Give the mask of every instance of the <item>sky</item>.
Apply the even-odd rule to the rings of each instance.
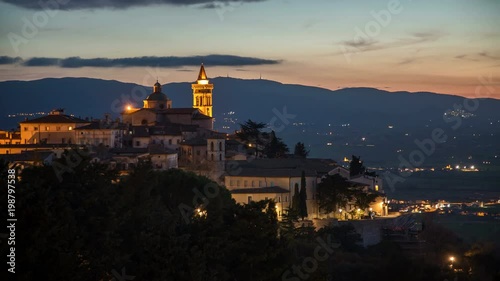
[[[127,0],[0,0],[0,81],[13,80],[31,80],[49,77],[90,77],[136,83],[151,86],[157,78],[162,83],[195,81],[200,63],[204,63],[209,77],[225,76],[249,79],[263,78],[284,83],[317,86],[334,90],[347,87],[372,87],[390,91],[425,91],[474,97],[500,98],[500,0],[283,0],[212,1],[200,0]]]

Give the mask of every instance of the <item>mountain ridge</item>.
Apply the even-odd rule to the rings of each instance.
[[[271,80],[218,77],[210,79],[215,86],[213,95],[215,130],[233,132],[239,128],[238,124],[250,119],[271,125],[292,149],[295,142],[304,141],[314,156],[324,156],[340,159],[351,154],[363,155],[365,159],[372,161],[385,158],[398,159],[394,152],[415,147],[414,140],[428,138],[434,128],[445,128],[448,134],[462,141],[471,137],[470,142],[451,142],[446,144],[440,159],[449,155],[484,154],[500,154],[498,146],[500,133],[500,100],[485,98],[477,99],[479,107],[472,112],[454,110],[454,105],[463,105],[466,98],[460,96],[427,92],[389,91],[366,87],[351,87],[334,90],[318,87],[283,83]],[[15,80],[0,82],[0,129],[13,129],[27,116],[8,117],[9,114],[42,112],[46,113],[55,108],[65,108],[67,113],[83,118],[87,117],[102,118],[105,113],[109,113],[116,119],[127,104],[142,108],[142,100],[153,91],[151,87],[121,81],[81,77],[66,77],[61,78],[47,78],[29,81]],[[162,90],[173,102],[173,107],[192,107],[192,95],[191,82],[174,82],[162,85]],[[444,118],[447,112],[463,117],[459,131],[451,129],[454,123]],[[287,114],[294,117],[287,120],[278,118]],[[482,136],[480,140],[473,138],[474,133]]]

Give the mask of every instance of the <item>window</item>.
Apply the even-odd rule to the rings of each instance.
[[[72,126],[68,126],[70,127],[68,128],[70,131],[74,129],[73,128]]]
[[[177,144],[180,144],[180,139],[177,139]]]
[[[240,181],[238,179],[236,182],[237,187],[238,186],[240,186]]]
[[[251,197],[253,196],[248,196],[248,203],[251,203],[253,198]]]
[[[197,156],[200,156],[200,150],[197,150],[196,153]]]
[[[45,131],[49,131],[49,128],[51,127],[47,126],[45,127]]]
[[[234,181],[232,180],[230,180],[230,186],[234,186]]]
[[[172,145],[172,139],[169,139],[168,141],[169,145]]]
[[[24,131],[28,131],[28,127],[24,127]]]
[[[62,144],[65,144],[66,142],[65,138],[62,138]]]
[[[210,144],[211,150],[213,153],[214,149],[214,143],[212,142]]]
[[[222,155],[220,153],[219,157],[219,161],[222,161]]]
[[[60,126],[56,126],[56,131],[60,131],[61,127]]]
[[[277,198],[277,202],[280,203],[281,201],[281,197],[279,195]]]
[[[255,187],[255,183],[254,180],[252,180],[251,185],[253,187]]]
[[[288,202],[288,196],[286,196],[285,195],[284,202]]]
[[[140,146],[140,141],[136,141],[136,146]]]
[[[222,142],[219,142],[219,151],[222,151]]]
[[[247,180],[244,180],[244,187],[247,187]]]
[[[38,131],[38,127],[34,127],[34,131]]]
[[[258,185],[259,183],[259,187],[262,187],[262,181],[259,180]]]
[[[375,191],[378,191],[379,189],[379,185],[375,185]]]

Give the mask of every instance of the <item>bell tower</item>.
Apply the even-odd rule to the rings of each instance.
[[[214,87],[213,84],[209,84],[209,81],[206,74],[203,63],[201,66],[198,77],[196,83],[192,84],[193,96],[193,108],[197,108],[205,115],[212,117],[213,115],[212,96],[212,92]]]

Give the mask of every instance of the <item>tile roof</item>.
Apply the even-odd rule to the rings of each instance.
[[[89,130],[108,129],[126,129],[128,125],[124,124],[119,124],[114,122],[108,123],[103,122],[99,121],[92,121],[90,124],[75,128],[75,130]]]
[[[67,115],[61,114],[51,114],[45,116],[33,119],[20,122],[21,124],[30,123],[90,123],[90,121],[87,121],[82,119]]]

